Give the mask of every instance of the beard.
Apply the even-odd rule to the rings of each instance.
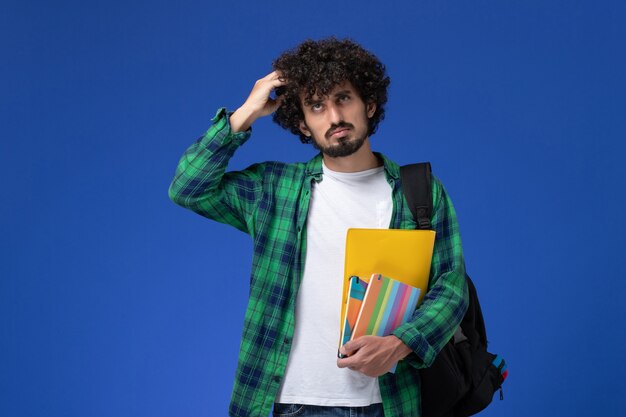
[[[355,132],[354,125],[344,122],[331,126],[331,127],[325,135],[328,140],[334,131],[340,128],[349,128],[351,133],[338,139],[336,144],[327,145],[324,141],[319,140],[313,134],[312,139],[313,139],[312,144],[314,148],[318,150],[323,154],[329,157],[345,157],[353,154],[361,148],[367,138],[367,133],[365,132],[361,134],[359,132]],[[353,133],[356,136],[352,136]]]

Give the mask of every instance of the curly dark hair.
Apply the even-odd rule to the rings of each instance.
[[[347,80],[351,83],[365,103],[376,103],[375,113],[369,120],[368,135],[374,134],[380,121],[384,119],[385,111],[384,106],[387,101],[387,88],[390,82],[385,67],[378,58],[348,38],[341,40],[331,37],[317,41],[306,40],[294,49],[286,51],[273,62],[273,68],[281,72],[287,83],[276,91],[277,95],[284,95],[284,101],[273,115],[273,122],[299,136],[302,143],[311,143],[311,138],[304,135],[299,128],[300,121],[304,120],[300,97],[301,92],[305,92],[305,99],[311,99],[315,94],[326,96],[336,86]]]

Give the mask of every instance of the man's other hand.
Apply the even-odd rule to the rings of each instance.
[[[352,370],[360,372],[371,377],[377,377],[387,373],[396,362],[402,359],[411,353],[411,349],[395,336],[391,335],[386,337],[370,336],[362,336],[355,340],[346,343],[340,350],[343,355],[348,355],[347,358],[337,360],[337,364],[339,368],[348,368]]]
[[[282,103],[283,95],[273,100],[270,96],[271,92],[276,88],[285,84],[285,81],[276,70],[256,82],[251,92],[243,105],[239,108],[231,115],[230,120],[231,128],[233,132],[238,132],[247,130],[257,118],[272,114]]]

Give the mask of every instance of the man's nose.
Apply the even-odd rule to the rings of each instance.
[[[328,107],[328,111],[329,121],[332,124],[338,124],[343,121],[343,119],[342,114],[340,110],[336,105],[332,104]]]

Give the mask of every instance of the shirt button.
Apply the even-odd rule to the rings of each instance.
[[[274,382],[279,383],[281,382],[281,377],[277,375],[273,377]]]
[[[291,339],[288,337],[287,336],[284,340],[284,344],[290,345],[289,344],[291,343]]]

